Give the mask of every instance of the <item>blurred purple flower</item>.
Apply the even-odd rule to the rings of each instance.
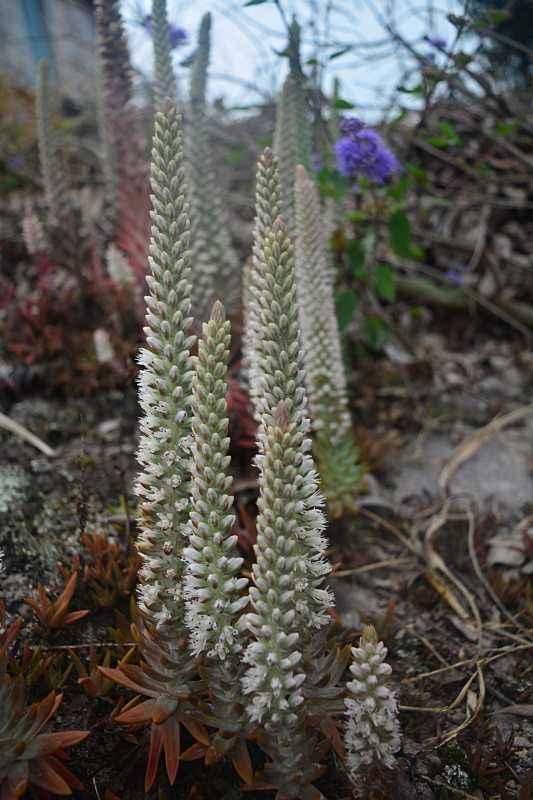
[[[188,35],[186,30],[169,22],[169,36],[170,46],[172,50],[176,49],[184,45],[188,42]],[[153,31],[152,15],[147,14],[142,18],[141,25],[151,36]]]
[[[8,156],[6,160],[6,165],[12,172],[16,172],[21,170],[24,168],[26,161],[23,155],[17,154],[16,155]]]
[[[352,178],[363,176],[372,181],[382,184],[390,180],[401,168],[397,158],[384,142],[382,138],[375,130],[365,127],[361,121],[355,118],[345,118],[340,125],[340,130],[343,135],[336,142],[334,147],[338,171],[345,177]]]
[[[443,37],[436,35],[429,35],[424,38],[428,44],[437,49],[445,49],[447,45],[447,41]]]
[[[444,273],[444,277],[452,284],[459,287],[463,285],[464,281],[464,276],[463,272],[465,267],[461,264],[457,264],[456,266],[450,268]]]
[[[358,118],[354,117],[344,117],[340,122],[339,126],[340,132],[343,136],[354,136],[358,134],[365,126],[363,121]]]

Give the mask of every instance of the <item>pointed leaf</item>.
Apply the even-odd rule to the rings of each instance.
[[[153,722],[154,711],[158,701],[151,699],[143,702],[123,712],[116,717],[117,722],[130,725],[135,724]]]
[[[41,757],[49,755],[60,749],[72,746],[85,739],[89,735],[90,731],[63,731],[55,733],[41,734],[30,743],[25,752],[25,757],[29,758],[34,757]]]
[[[30,770],[30,782],[46,791],[56,795],[67,796],[71,794],[71,790],[66,780],[55,770],[53,765],[47,759],[43,759],[31,763]]]
[[[64,765],[60,759],[54,756],[49,756],[45,759],[53,768],[55,772],[59,774],[71,788],[80,791],[84,791],[84,786],[68,768]]]
[[[251,785],[253,782],[253,766],[246,742],[242,739],[238,739],[231,752],[231,759],[234,767],[238,775],[246,784]]]
[[[189,718],[180,718],[181,722],[197,741],[207,746],[210,746],[210,738],[206,727],[201,723]]]
[[[160,726],[152,723],[151,730],[149,754],[145,777],[145,792],[148,792],[154,783],[157,773],[159,761],[163,744],[163,734]]]
[[[198,742],[194,744],[181,754],[181,760],[187,762],[197,760],[203,758],[206,752],[206,747],[202,744]]]
[[[107,668],[99,665],[98,670],[112,681],[141,694],[145,695],[146,692],[143,686],[131,680],[124,673],[122,669],[112,668]]]
[[[91,612],[88,610],[81,610],[79,611],[71,612],[65,616],[62,622],[63,625],[68,625],[72,624],[78,620],[88,615]]]
[[[163,732],[163,744],[166,769],[170,785],[174,784],[179,767],[181,747],[180,740],[180,726],[175,716],[172,716],[161,725]]]

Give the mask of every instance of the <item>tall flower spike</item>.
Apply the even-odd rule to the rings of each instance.
[[[120,8],[120,0],[96,0],[96,11],[95,16],[101,76],[102,107],[100,113],[103,123],[102,136],[104,140],[104,151],[107,162],[103,164],[106,171],[114,171],[105,176],[108,186],[108,191],[120,193],[125,182],[139,187],[139,176],[144,179],[144,171],[139,169],[139,163],[142,163],[136,113],[131,103],[133,92],[133,73],[130,62],[128,44]]]
[[[181,625],[183,620],[182,577],[184,567],[182,558],[189,508],[190,481],[189,464],[192,365],[190,351],[195,339],[188,334],[193,321],[190,317],[190,289],[189,221],[183,158],[183,148],[180,116],[172,105],[156,115],[152,154],[152,226],[150,247],[146,325],[146,346],[140,352],[139,400],[144,414],[141,420],[141,436],[138,457],[142,470],[137,482],[137,492],[140,498],[140,519],[141,533],[138,546],[144,561],[141,571],[140,608],[159,629],[171,623]]]
[[[254,394],[256,382],[253,377],[254,367],[254,339],[256,335],[258,322],[255,315],[258,306],[253,302],[253,297],[256,287],[257,275],[261,272],[263,255],[262,251],[264,239],[267,232],[271,230],[280,212],[280,184],[277,163],[270,148],[266,148],[260,158],[257,166],[255,204],[256,213],[254,231],[253,254],[251,262],[246,265],[243,283],[244,326],[243,347],[243,362],[248,381],[250,394],[255,408],[258,404]]]
[[[110,242],[114,237],[115,228],[117,221],[118,210],[117,199],[117,175],[112,146],[107,125],[105,91],[104,87],[105,69],[100,50],[96,58],[96,107],[98,127],[100,142],[100,166],[104,183],[104,199],[102,219],[100,224],[105,242]]]
[[[345,700],[346,722],[344,741],[347,754],[347,765],[352,777],[362,767],[376,762],[390,768],[394,765],[394,755],[400,747],[400,734],[396,698],[386,684],[392,668],[385,662],[387,651],[382,642],[378,642],[376,631],[372,626],[365,626],[358,648],[352,648],[353,664],[349,667],[354,680],[347,683],[348,696]]]
[[[294,726],[297,721],[297,710],[303,701],[302,686],[306,676],[297,669],[302,657],[298,620],[295,608],[297,592],[293,581],[296,563],[299,558],[297,536],[297,505],[294,499],[294,483],[297,472],[295,465],[300,452],[294,449],[294,423],[291,423],[286,403],[279,402],[265,430],[265,455],[263,459],[260,480],[259,514],[257,521],[257,542],[255,549],[257,560],[253,567],[253,586],[249,590],[254,613],[247,614],[247,622],[256,640],[248,646],[244,660],[251,665],[243,681],[245,692],[253,694],[253,702],[248,711],[252,720],[264,723],[267,730]]]
[[[291,798],[302,797],[301,788],[309,785],[315,776],[315,765],[313,757],[314,739],[305,729],[304,690],[306,675],[302,660],[308,634],[309,619],[301,613],[301,563],[315,558],[310,548],[302,547],[303,539],[309,538],[302,526],[300,468],[305,455],[302,434],[292,416],[289,402],[281,401],[274,409],[264,428],[264,455],[261,460],[259,510],[257,525],[256,562],[253,566],[253,585],[249,590],[253,611],[244,617],[254,639],[245,652],[244,661],[250,665],[243,678],[243,692],[252,696],[252,702],[247,711],[252,723],[260,723],[265,733],[260,735],[259,742],[272,759],[266,770],[266,779],[278,788],[280,796]],[[309,584],[307,597],[310,607],[317,600],[316,591]],[[320,538],[320,523],[315,535]]]
[[[328,592],[319,588],[324,576],[330,569],[324,557],[327,542],[322,534],[325,524],[325,519],[320,507],[323,501],[317,492],[316,474],[310,450],[309,427],[298,327],[293,250],[284,222],[279,217],[271,229],[265,232],[251,303],[251,311],[256,321],[256,329],[253,341],[252,395],[255,402],[255,413],[260,425],[258,437],[260,455],[256,459],[262,475],[266,443],[266,429],[272,422],[274,411],[281,400],[285,402],[293,436],[295,476],[291,488],[295,505],[295,533],[300,559],[293,564],[295,596],[294,608],[302,629],[310,630],[320,627],[328,621],[327,610],[332,598]]]
[[[39,63],[36,99],[36,111],[38,134],[39,157],[47,206],[47,218],[49,226],[57,227],[64,218],[65,206],[68,202],[66,195],[66,182],[61,163],[58,158],[55,137],[52,129],[51,116],[51,110],[54,104],[51,95],[49,81],[49,67],[47,61],[43,60]]]
[[[205,14],[201,21],[198,36],[198,44],[191,70],[190,95],[190,118],[187,134],[187,150],[192,213],[192,259],[195,269],[193,279],[193,309],[197,318],[206,318],[215,298],[220,296],[229,312],[238,303],[240,288],[240,273],[237,255],[234,251],[229,234],[224,203],[217,174],[215,159],[209,131],[210,122],[207,116],[205,101],[210,48],[211,14]]]
[[[217,301],[213,307],[210,320],[203,325],[203,336],[199,343],[193,386],[192,408],[193,412],[191,453],[192,493],[188,546],[183,553],[187,566],[184,590],[187,603],[186,620],[190,635],[190,646],[194,656],[204,652],[210,657],[224,660],[241,649],[236,622],[237,616],[249,599],[239,595],[248,584],[247,579],[237,577],[243,562],[236,549],[237,536],[230,534],[236,517],[232,514],[233,498],[231,493],[232,477],[227,473],[230,461],[226,396],[227,390],[226,376],[230,342],[230,322],[225,320],[222,304]]]
[[[345,509],[355,509],[355,498],[359,489],[362,475],[358,451],[354,442],[348,404],[347,388],[333,294],[333,277],[329,263],[322,222],[323,213],[317,189],[303,166],[299,165],[296,170],[295,197],[296,227],[296,265],[299,318],[303,341],[306,381],[311,410],[312,423],[315,434],[315,451],[318,469],[322,480],[321,487],[333,516],[340,515]]]
[[[172,52],[170,38],[170,32],[167,14],[167,0],[153,0],[152,9],[152,22],[155,66],[154,71],[154,89],[156,109],[160,110],[164,105],[167,98],[173,102],[177,102],[177,85],[172,62]]]
[[[289,38],[290,70],[285,80],[278,100],[274,141],[274,151],[279,161],[281,184],[282,215],[292,234],[294,221],[294,190],[295,170],[298,163],[309,168],[311,155],[311,127],[306,94],[305,77],[301,69],[299,59],[299,45],[300,31],[297,21],[292,22]]]

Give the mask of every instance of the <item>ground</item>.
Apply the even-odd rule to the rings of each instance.
[[[466,337],[464,317],[458,317],[445,332],[442,325],[410,332],[410,352],[392,341],[385,355],[353,358],[348,351],[353,416],[370,470],[359,513],[332,524],[330,532],[333,588],[344,639],[355,641],[363,623],[372,622],[387,645],[400,705],[403,743],[395,772],[371,780],[361,791],[368,798],[491,798],[533,798],[533,588],[527,542],[531,543],[533,414],[527,406],[532,390],[532,358],[521,337],[501,327],[480,326]],[[52,459],[5,431],[0,433],[5,465],[3,479],[11,494],[0,508],[0,541],[6,552],[2,595],[6,598],[8,620],[21,613],[25,621],[17,650],[26,642],[38,661],[54,655],[54,662],[30,686],[31,697],[42,697],[47,689],[61,687],[65,697],[55,722],[56,728],[88,728],[93,736],[72,750],[69,764],[92,797],[103,800],[108,791],[125,800],[142,797],[147,735],[141,730],[127,734],[109,716],[122,692],[114,688],[95,700],[89,699],[77,682],[78,674],[68,654],[69,645],[86,665],[92,643],[98,652],[123,653],[128,628],[114,610],[128,616],[130,586],[106,608],[81,580],[72,607],[92,609],[89,617],[54,634],[46,634],[24,601],[41,581],[51,593],[65,581],[56,568],[59,560],[68,570],[81,550],[81,570],[91,555],[80,543],[81,532],[104,532],[122,547],[135,535],[132,483],[135,472],[136,401],[133,385],[126,390],[66,401],[42,396],[15,397],[8,414],[56,449]],[[204,767],[197,762],[181,766],[176,790],[171,790],[161,776],[159,797],[224,798],[254,797],[240,791],[238,778],[224,764],[211,767],[206,785]],[[253,515],[255,490],[248,452],[236,459],[236,487],[240,508]],[[326,776],[317,784],[329,800],[353,796],[339,766],[331,759]],[[25,546],[9,546],[17,535]]]

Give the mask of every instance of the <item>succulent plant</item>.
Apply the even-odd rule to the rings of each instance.
[[[233,479],[227,472],[230,463],[226,395],[227,391],[226,374],[230,340],[230,325],[224,318],[222,305],[217,301],[213,308],[210,321],[203,326],[203,336],[199,343],[198,354],[193,382],[191,467],[192,481],[192,496],[188,538],[189,544],[183,554],[187,562],[187,573],[184,586],[191,649],[194,655],[204,652],[209,656],[223,660],[236,654],[242,647],[236,622],[240,611],[249,600],[239,595],[249,582],[238,575],[243,562],[236,549],[237,536],[231,534],[235,519],[232,512],[233,496],[229,493]]]
[[[186,639],[178,633],[163,640],[161,634],[147,628],[140,630],[133,627],[133,634],[139,644],[143,659],[139,665],[122,664],[117,668],[99,667],[99,671],[107,678],[147,698],[140,703],[134,702],[127,705],[117,718],[118,722],[130,725],[149,723],[151,728],[150,745],[145,781],[145,791],[149,790],[155,781],[160,757],[163,752],[168,777],[171,784],[175,782],[182,754],[181,749],[180,725],[184,726],[199,743],[209,746],[210,740],[207,730],[200,719],[201,714],[193,701],[200,695],[204,687],[202,681],[197,680],[197,665],[188,652]]]
[[[49,66],[45,59],[39,63],[36,99],[36,111],[40,165],[47,207],[47,217],[48,225],[52,227],[57,226],[64,221],[67,200],[65,174],[58,154],[56,137],[52,127],[52,110],[54,106],[50,87]]]
[[[131,120],[129,112],[133,89],[132,71],[127,40],[123,20],[121,14],[119,0],[97,0],[95,17],[99,56],[99,65],[101,84],[102,120],[104,127],[102,132],[106,146],[110,148],[110,157],[107,163],[108,167],[114,170],[115,178],[122,178],[126,170],[126,165],[134,155],[131,151]],[[113,161],[117,165],[113,169]],[[129,135],[125,137],[127,131]]]
[[[255,206],[256,212],[254,228],[253,251],[252,259],[246,264],[243,285],[244,323],[243,350],[244,369],[248,382],[249,391],[255,408],[257,404],[256,394],[257,382],[254,378],[254,356],[258,322],[257,315],[257,305],[254,301],[254,296],[257,290],[257,275],[261,272],[263,261],[263,241],[266,234],[273,226],[280,213],[281,208],[279,172],[277,163],[270,148],[266,148],[258,161],[256,176]]]
[[[274,142],[274,151],[279,162],[281,187],[281,213],[292,234],[294,228],[294,187],[296,166],[300,164],[307,168],[310,166],[311,152],[311,128],[305,81],[305,77],[300,64],[300,27],[294,19],[289,30],[289,40],[287,50],[289,57],[289,72],[283,84],[277,106]]]
[[[301,164],[296,169],[295,196],[296,266],[299,319],[302,336],[306,383],[310,404],[312,424],[315,436],[315,453],[321,480],[321,489],[326,498],[332,516],[339,516],[346,510],[355,509],[363,471],[360,464],[358,450],[355,444],[348,404],[347,387],[333,293],[333,275],[330,267],[322,223],[323,214],[317,188]]]
[[[210,46],[211,14],[205,14],[201,21],[198,34],[198,41],[191,69],[189,115],[186,137],[186,145],[192,220],[191,233],[192,265],[194,269],[192,298],[195,317],[200,320],[206,319],[216,298],[221,298],[228,313],[232,313],[239,301],[240,283],[240,270],[237,256],[232,245],[210,133],[211,122],[207,113],[206,102],[207,69],[209,64]]]
[[[63,731],[44,734],[43,729],[54,715],[62,701],[62,695],[53,692],[41,701],[30,706],[26,706],[22,679],[8,677],[3,660],[0,664],[0,795],[3,800],[16,800],[24,795],[29,787],[40,789],[55,795],[71,795],[72,789],[83,790],[83,786],[62,762],[66,759],[65,749],[80,742],[89,735],[89,731]]]
[[[153,0],[152,7],[152,21],[154,52],[154,92],[156,109],[162,109],[168,100],[177,102],[177,85],[172,63],[172,53],[170,39],[170,33],[167,14],[167,0]]]
[[[63,590],[57,600],[51,601],[42,585],[38,585],[38,599],[26,598],[25,603],[29,605],[34,611],[42,625],[51,630],[57,630],[67,625],[69,625],[83,618],[89,614],[89,610],[68,611],[69,607],[75,591],[78,578],[78,572],[73,572],[70,576]]]
[[[400,734],[396,698],[386,684],[392,670],[385,660],[387,651],[382,642],[378,641],[375,629],[371,626],[365,626],[358,648],[352,648],[352,662],[350,669],[353,679],[346,684],[349,694],[345,702],[347,720],[344,741],[347,754],[347,765],[352,777],[364,766],[377,762],[386,767],[393,767],[395,759],[394,755],[400,747]]]
[[[150,273],[147,278],[148,288],[146,323],[146,345],[140,352],[139,400],[143,411],[138,457],[142,468],[136,487],[139,498],[139,518],[141,530],[138,546],[143,559],[139,597],[141,610],[159,628],[183,624],[182,576],[184,567],[182,556],[189,510],[189,480],[190,416],[192,365],[190,352],[195,338],[191,336],[189,226],[180,116],[175,107],[171,105],[156,115],[152,154],[152,234],[150,244]]]

